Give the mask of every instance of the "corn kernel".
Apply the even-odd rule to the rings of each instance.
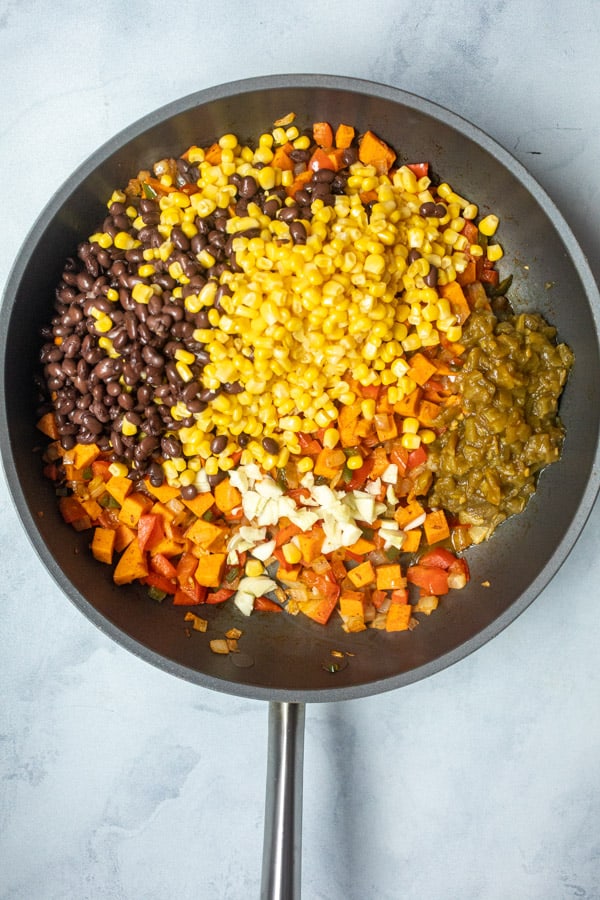
[[[296,463],[297,471],[303,474],[307,472],[312,470],[314,465],[313,460],[309,457],[303,457]]]
[[[105,334],[110,331],[113,327],[113,321],[108,315],[104,314],[96,319],[95,326],[96,331],[100,332],[101,334]]]
[[[128,232],[120,231],[114,236],[113,241],[115,247],[122,250],[127,250],[132,249],[141,243],[134,238]]]
[[[125,477],[128,475],[129,471],[128,467],[124,463],[118,462],[114,462],[109,465],[108,470],[112,476],[119,477]]]
[[[245,568],[245,575],[251,577],[257,577],[263,574],[265,570],[262,562],[258,559],[253,558],[247,560]]]
[[[486,254],[489,261],[495,262],[499,260],[503,257],[503,250],[500,244],[496,243],[492,243],[487,245]]]
[[[154,295],[154,291],[152,286],[139,282],[134,285],[132,292],[132,298],[139,303],[147,304]]]
[[[460,341],[462,334],[462,327],[459,325],[453,325],[446,331],[446,336],[449,341],[453,343]]]
[[[499,218],[493,214],[489,214],[482,219],[479,223],[479,231],[486,236],[489,237],[494,235],[499,224]]]
[[[330,427],[326,429],[324,433],[322,442],[324,447],[328,449],[332,449],[336,447],[339,442],[340,438],[340,434],[337,428]]]
[[[403,421],[402,426],[402,430],[404,434],[416,434],[419,429],[419,422],[417,418],[411,417],[406,417]]]
[[[286,562],[290,565],[294,565],[302,561],[302,553],[299,547],[292,542],[288,543],[283,545],[281,549]]]
[[[401,440],[401,444],[405,449],[410,450],[414,450],[419,448],[421,444],[421,439],[419,435],[411,433],[407,433],[402,435]]]
[[[346,467],[352,471],[357,470],[361,468],[364,462],[363,457],[359,454],[355,454],[348,457],[346,461]]]
[[[128,436],[134,436],[137,432],[137,426],[133,423],[128,420],[126,416],[122,420],[121,430],[123,435]]]

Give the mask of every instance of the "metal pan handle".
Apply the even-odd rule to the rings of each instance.
[[[267,773],[261,892],[261,900],[300,900],[301,886],[302,800],[305,706],[299,703],[270,702],[269,708]]]

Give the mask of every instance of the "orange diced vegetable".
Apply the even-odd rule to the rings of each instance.
[[[360,161],[365,165],[373,165],[379,174],[386,174],[392,166],[396,158],[395,152],[381,139],[368,129],[360,139],[358,153]]]
[[[338,148],[345,149],[351,146],[355,133],[354,127],[346,124],[340,124],[336,130],[335,135],[335,146]]]
[[[394,631],[402,631],[408,629],[412,610],[412,607],[408,604],[392,603],[389,608],[386,617],[385,630],[389,632]]]
[[[219,526],[201,519],[197,519],[185,532],[185,537],[203,549],[209,549],[224,533],[225,529]]]
[[[99,561],[109,565],[112,564],[116,534],[115,530],[99,526],[95,528],[91,548],[93,556]]]
[[[342,592],[339,599],[340,613],[344,621],[344,631],[352,632],[364,631],[366,627],[364,617],[364,595],[359,591],[346,590]]]
[[[422,400],[418,410],[417,417],[420,423],[427,427],[429,427],[434,424],[436,418],[440,411],[440,405],[429,400]]]
[[[226,557],[226,553],[209,553],[201,557],[194,576],[199,584],[208,587],[219,587],[225,570]]]
[[[121,522],[131,527],[136,526],[142,514],[146,513],[151,509],[153,504],[151,499],[147,495],[140,492],[132,492],[123,501],[118,517]]]
[[[214,501],[217,508],[226,514],[230,512],[241,504],[242,500],[242,496],[239,490],[231,484],[229,477],[225,477],[214,489]]]
[[[193,499],[189,500],[182,499],[185,505],[197,518],[201,518],[207,510],[213,506],[215,499],[212,493],[208,492],[198,493]]]
[[[457,281],[452,281],[439,287],[439,291],[440,295],[449,301],[452,311],[457,317],[458,323],[463,324],[470,315],[471,309],[461,286]]]
[[[436,366],[419,351],[410,357],[410,367],[407,373],[408,376],[419,385],[422,386],[436,373]]]
[[[116,566],[113,574],[113,578],[116,584],[121,585],[126,584],[145,577],[148,575],[148,568],[145,555],[140,549],[137,541],[132,540],[124,550]]]
[[[271,164],[274,168],[278,168],[283,171],[289,170],[293,170],[294,166],[294,163],[289,154],[294,148],[292,142],[287,142],[287,143],[276,148]]]
[[[400,415],[406,417],[417,417],[422,395],[422,390],[417,388],[394,404],[394,411]]]
[[[73,464],[76,469],[84,469],[91,465],[93,461],[95,461],[100,454],[100,448],[94,443],[90,444],[76,444],[73,450]]]
[[[401,565],[392,563],[378,566],[376,569],[376,584],[378,590],[391,590],[404,587],[406,583],[406,579],[402,576]]]
[[[136,531],[123,523],[119,523],[115,528],[115,551],[121,553],[136,537]]]
[[[337,474],[340,469],[344,466],[346,459],[344,452],[340,449],[332,449],[324,448],[318,455],[314,468],[315,475],[319,475],[330,478]]]
[[[415,499],[404,506],[398,506],[394,514],[394,518],[401,528],[405,528],[425,514],[425,511],[421,505]]]
[[[106,483],[106,489],[117,502],[121,506],[133,487],[133,483],[128,477],[122,476],[111,476],[109,480]]]
[[[87,517],[86,511],[79,499],[74,496],[70,495],[59,498],[59,509],[63,519],[66,523],[71,524]]]
[[[362,556],[374,550],[376,546],[374,542],[363,537],[361,537],[353,544],[347,548],[350,552],[360,556]]]
[[[99,519],[102,513],[102,508],[98,502],[92,498],[87,499],[82,499],[81,503],[87,514],[93,522]]]
[[[55,416],[53,412],[48,412],[39,419],[37,423],[37,428],[48,437],[52,440],[57,440],[59,437]]]
[[[375,581],[375,570],[370,560],[366,560],[362,563],[348,571],[348,577],[356,587],[363,587]]]
[[[324,538],[324,533],[320,527],[316,527],[309,531],[301,533],[295,536],[294,541],[299,548],[302,555],[302,560],[305,564],[309,564],[315,560],[320,554]]]
[[[450,531],[446,517],[443,509],[437,509],[427,514],[424,523],[424,530],[427,541],[430,545],[446,539],[450,536]]]
[[[334,137],[332,128],[330,124],[326,122],[318,122],[313,124],[313,137],[316,144],[323,148],[331,148],[334,143]]]
[[[165,503],[172,499],[180,495],[180,489],[170,485],[166,482],[159,486],[152,485],[149,478],[145,478],[144,483],[149,493],[162,503]]]
[[[419,547],[422,535],[421,529],[417,528],[413,528],[406,532],[404,541],[402,547],[402,552],[412,553],[416,552]]]
[[[322,625],[326,624],[337,604],[337,595],[334,597],[321,597],[313,599],[298,601],[298,607],[300,612]]]

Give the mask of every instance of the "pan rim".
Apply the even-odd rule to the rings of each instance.
[[[89,155],[51,196],[29,230],[8,275],[2,298],[2,317],[0,322],[0,449],[10,496],[29,540],[53,580],[85,616],[101,631],[125,649],[163,671],[212,690],[253,699],[289,702],[330,702],[336,700],[361,698],[414,683],[445,669],[474,652],[502,631],[524,611],[550,582],[569,555],[590,515],[600,488],[600,442],[597,434],[594,464],[572,521],[549,561],[525,591],[497,618],[466,641],[435,659],[404,673],[349,686],[331,687],[314,690],[296,690],[269,688],[213,677],[178,663],[147,647],[107,620],[70,582],[46,546],[19,482],[10,437],[6,400],[7,337],[19,285],[35,249],[34,235],[44,232],[58,211],[81,183],[104,160],[134,138],[156,125],[193,107],[234,96],[273,89],[323,89],[375,96],[409,107],[461,132],[470,140],[485,150],[517,179],[559,230],[561,240],[580,280],[596,326],[596,335],[600,334],[600,294],[589,264],[569,225],[552,199],[521,163],[481,128],[441,105],[410,92],[374,81],[338,75],[288,74],[251,77],[209,87],[165,104],[120,130]]]

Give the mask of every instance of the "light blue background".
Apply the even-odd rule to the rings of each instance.
[[[286,72],[328,72],[386,82],[432,99],[472,120],[512,152],[550,192],[594,264],[600,257],[600,4],[594,0],[567,4],[498,0],[426,4],[414,2],[243,3],[39,2],[0,2],[0,167],[2,182],[0,277],[3,281],[27,231],[55,189],[96,147],[138,117],[186,93],[245,76]],[[548,900],[600,897],[599,541],[600,510],[597,505],[574,551],[540,599],[497,639],[451,669],[395,693],[345,703],[310,706],[307,712],[304,808],[303,896],[309,900]],[[129,655],[95,630],[63,596],[33,554],[1,482],[0,506],[0,900],[246,900],[258,896],[262,841],[267,712],[263,704],[216,694],[172,678]]]

